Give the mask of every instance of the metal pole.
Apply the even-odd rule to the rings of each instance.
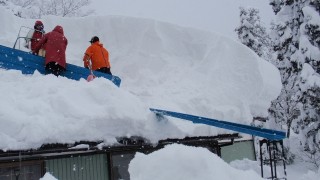
[[[272,159],[271,151],[270,146],[270,141],[268,140],[267,144],[267,148],[269,152],[269,157],[271,172],[271,179],[273,179],[273,172]]]
[[[277,164],[276,150],[277,149],[276,144],[278,142],[274,141],[272,142],[273,146],[273,150],[272,148],[273,151],[274,165],[275,178],[277,179],[277,173],[276,162]]]
[[[285,179],[287,176],[286,169],[285,156],[284,151],[283,140],[280,141],[280,142],[282,150],[282,154],[283,158],[282,156],[284,169]]]
[[[262,149],[263,142],[261,141],[259,141],[260,149],[260,156],[261,170],[261,175],[263,179],[263,162]]]
[[[20,38],[27,38],[25,37],[21,37],[20,35],[22,28],[24,28],[32,30],[33,28],[28,27],[24,26],[21,26],[18,33],[17,38],[14,44],[13,49],[15,49],[16,44],[19,39],[20,41]],[[19,50],[20,48],[20,42],[19,44]]]

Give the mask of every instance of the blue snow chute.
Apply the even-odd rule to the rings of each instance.
[[[281,140],[287,137],[285,132],[270,129],[262,128],[246,125],[231,122],[219,120],[203,117],[187,114],[180,113],[176,112],[157,109],[150,108],[150,111],[154,112],[156,115],[161,116],[169,116],[182,119],[185,120],[191,121],[194,123],[204,124],[217,127],[234,131],[242,133],[248,134],[265,138],[271,140]]]
[[[31,54],[31,53],[16,49],[7,47],[0,45],[0,68],[6,69],[10,69],[19,70],[24,74],[33,74],[35,70],[39,71],[42,74],[46,74],[44,63],[44,58],[42,57]],[[83,67],[78,66],[67,63],[65,72],[61,73],[61,75],[69,79],[78,80],[82,78],[87,79],[88,75],[91,75],[90,70]],[[94,76],[105,78],[113,82],[116,86],[120,87],[121,81],[119,77],[100,72],[94,71]]]

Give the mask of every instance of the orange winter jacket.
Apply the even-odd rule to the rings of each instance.
[[[92,68],[92,70],[97,70],[97,69],[105,67],[110,68],[109,54],[108,52],[99,41],[97,41],[87,48],[87,49],[83,58],[84,63],[84,67],[88,68],[90,64],[90,60],[91,60]]]

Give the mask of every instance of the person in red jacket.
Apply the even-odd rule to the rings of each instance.
[[[109,59],[109,52],[103,46],[103,44],[101,44],[98,37],[96,36],[95,36],[89,41],[91,44],[87,49],[83,58],[85,68],[91,68],[89,69],[98,71],[112,75],[111,71],[111,67]]]
[[[44,27],[43,23],[40,21],[38,20],[35,22],[34,29],[30,30],[26,38],[26,46],[24,47],[31,49],[31,51],[34,51],[37,44],[44,35],[45,34]],[[44,47],[43,47],[38,51],[40,52],[35,52],[39,55],[44,57]]]
[[[68,42],[67,38],[64,36],[64,32],[62,27],[58,25],[50,32],[44,35],[44,36],[39,42],[36,46],[33,52],[34,55],[45,43],[46,47],[45,64],[45,68],[48,72],[58,76],[64,71],[66,70],[66,50]]]

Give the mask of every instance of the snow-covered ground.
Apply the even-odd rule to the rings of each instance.
[[[254,115],[266,115],[271,100],[276,99],[281,87],[279,73],[275,67],[259,58],[251,51],[240,43],[220,35],[195,29],[182,27],[173,24],[147,19],[119,16],[95,16],[80,18],[66,18],[47,16],[42,19],[46,32],[50,31],[58,24],[62,26],[69,41],[67,49],[67,63],[82,65],[82,56],[92,35],[97,35],[110,53],[112,73],[122,79],[121,88],[117,87],[107,80],[99,78],[89,83],[85,80],[75,81],[51,75],[44,76],[37,72],[33,75],[23,75],[18,71],[0,69],[1,82],[0,80],[0,116],[1,120],[0,133],[0,149],[38,148],[43,143],[66,142],[70,143],[81,140],[104,140],[105,144],[115,144],[115,137],[136,135],[143,136],[153,141],[170,137],[183,137],[187,135],[215,135],[227,131],[220,129],[191,123],[172,118],[167,122],[158,122],[148,108],[158,108],[186,113],[246,124],[250,123]],[[259,179],[259,173],[251,166],[245,169],[231,167],[206,149],[172,145],[149,155],[137,154],[130,164],[130,172],[132,179],[155,179],[154,174],[167,170],[170,163],[171,177],[178,179],[208,179],[218,173],[221,179]],[[0,6],[0,21],[3,25],[0,31],[0,44],[11,47],[16,39],[20,26],[32,27],[35,20],[17,18]],[[292,178],[303,177],[313,179],[318,175],[310,171],[309,174],[301,174]],[[143,164],[149,164],[152,168],[146,173],[139,170]],[[167,158],[166,164],[159,163],[159,159]],[[48,174],[43,179],[53,178]],[[300,168],[301,172],[306,173],[305,168]],[[164,174],[158,178],[167,179]],[[245,161],[237,163],[245,165]]]

